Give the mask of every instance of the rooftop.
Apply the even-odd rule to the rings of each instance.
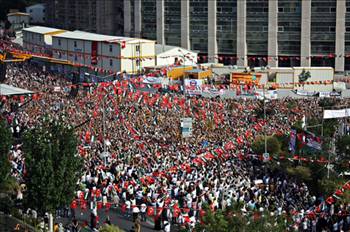
[[[183,55],[186,55],[188,53],[196,53],[196,52],[180,47],[168,45],[156,44],[155,48],[156,52],[157,55],[162,53],[165,52],[175,49],[177,49],[176,51]]]
[[[15,12],[7,14],[7,16],[30,16],[30,14],[21,12]]]
[[[2,96],[19,95],[31,94],[34,92],[27,90],[23,89],[8,85],[4,84],[0,84],[0,95]]]
[[[63,38],[80,40],[99,41],[103,41],[112,43],[115,42],[120,42],[125,41],[129,43],[148,42],[154,42],[154,41],[143,39],[133,38],[127,37],[113,36],[98,34],[75,30],[77,31],[69,31],[52,36],[54,37]]]
[[[62,31],[61,29],[47,27],[39,26],[35,26],[31,27],[23,29],[23,31],[34,32],[34,33],[45,34],[57,32]]]

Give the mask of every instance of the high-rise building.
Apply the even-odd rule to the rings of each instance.
[[[141,37],[172,45],[181,46],[185,48],[199,51],[203,62],[222,62],[226,64],[261,66],[269,65],[273,67],[304,66],[332,66],[338,71],[350,70],[350,0],[109,0],[47,0],[56,4],[48,4],[47,14],[56,18],[51,18],[52,25],[62,24],[68,29],[82,29],[90,31],[115,35],[117,31],[127,36]]]
[[[70,30],[81,30],[103,34],[118,35],[124,35],[123,14],[123,4],[121,1],[109,0],[46,0],[46,24],[49,26]]]
[[[350,0],[233,0],[141,0],[142,6],[138,8],[132,7],[133,2],[138,0],[123,0],[124,5],[127,1],[130,7],[124,7],[124,15],[142,15],[141,35],[146,38],[164,42],[170,45],[179,45],[198,51],[204,56],[205,60],[214,61],[218,60],[225,63],[243,65],[261,66],[265,65],[276,66],[333,66],[338,71],[350,70],[350,13]],[[162,13],[156,9],[164,9]],[[132,22],[128,22],[133,28]],[[139,12],[134,11],[139,8]]]

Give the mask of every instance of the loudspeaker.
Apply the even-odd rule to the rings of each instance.
[[[6,63],[2,62],[0,62],[0,81],[1,83],[5,81],[6,77],[6,72],[7,66],[6,68]]]

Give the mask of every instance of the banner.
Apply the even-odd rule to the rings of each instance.
[[[200,95],[202,94],[202,90],[203,80],[199,79],[186,79],[184,80],[185,94],[192,95]]]
[[[324,110],[324,117],[322,118],[326,119],[337,118],[349,117],[350,115],[350,108],[346,109],[336,110]]]
[[[162,82],[163,78],[151,77],[147,77],[143,79],[143,83],[146,84],[162,84]]]
[[[91,44],[91,63],[92,65],[96,65],[97,63],[97,48],[98,50],[97,45],[98,45],[97,41],[92,41]]]
[[[303,90],[297,90],[296,93],[297,95],[304,96],[314,96],[319,93],[315,92],[311,92]]]
[[[297,134],[296,130],[291,130],[290,134],[289,149],[293,155],[295,153],[296,137],[296,132]]]
[[[321,139],[318,137],[317,137],[311,133],[308,132],[306,135],[306,145],[309,147],[313,148],[317,150],[322,150],[322,146]]]

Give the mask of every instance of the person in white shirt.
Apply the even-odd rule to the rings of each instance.
[[[164,232],[170,232],[171,230],[171,226],[170,222],[166,221],[164,221]]]

